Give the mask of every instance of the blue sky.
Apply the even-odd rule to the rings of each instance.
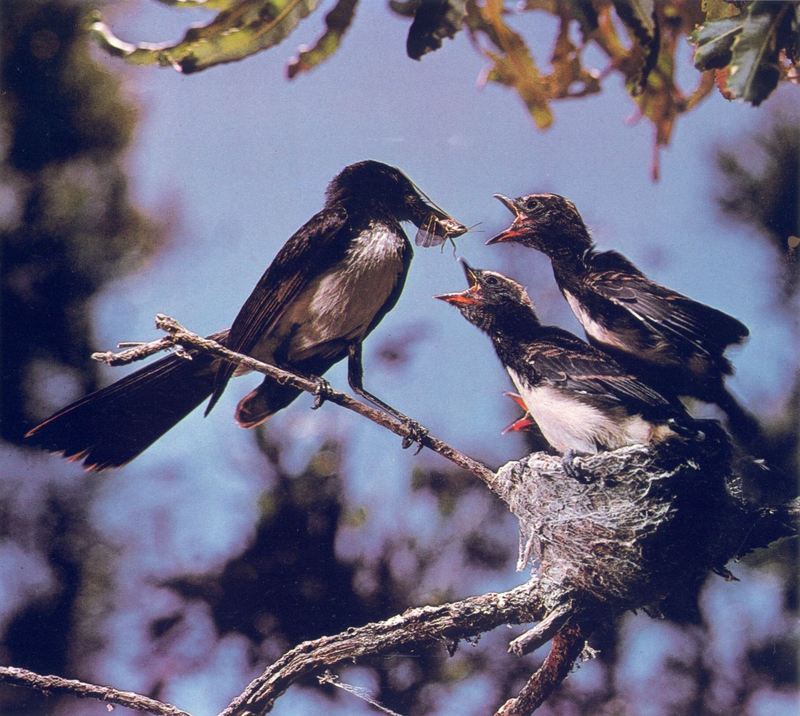
[[[573,198],[602,248],[619,248],[656,280],[737,316],[751,327],[751,341],[731,354],[738,371],[730,386],[762,418],[779,412],[785,384],[797,369],[796,330],[790,311],[778,305],[777,261],[765,244],[750,239],[750,229],[722,221],[715,202],[714,147],[755,130],[784,92],[760,109],[724,101],[716,93],[678,122],[671,147],[661,153],[661,182],[648,178],[653,132],[648,122],[626,123],[634,108],[618,79],[609,79],[601,96],[554,105],[554,128],[538,133],[515,94],[499,86],[476,87],[484,62],[463,33],[418,63],[404,57],[407,22],[391,14],[382,2],[363,2],[338,54],[315,71],[289,83],[283,67],[300,43],[311,43],[321,29],[323,13],[317,13],[276,50],[187,78],[167,69],[131,68],[112,58],[106,64],[126,77],[127,88],[141,108],[141,121],[128,159],[135,196],[152,214],[175,227],[173,243],[136,273],[107,287],[95,304],[98,350],[111,349],[118,340],[149,340],[155,313],[166,312],[201,334],[227,326],[282,243],[322,205],[325,184],[345,165],[368,157],[399,166],[439,205],[478,230],[458,240],[458,253],[477,266],[506,270],[527,286],[544,320],[578,331],[576,322],[557,292],[545,257],[525,249],[483,246],[484,241],[508,223],[508,211],[491,197],[549,190]],[[196,412],[122,472],[99,475],[94,519],[111,541],[122,543],[133,567],[120,577],[119,591],[139,598],[143,580],[168,568],[209,569],[249,537],[262,484],[249,473],[258,456],[250,436],[232,422],[233,405],[258,379],[252,376],[234,381],[209,419]],[[417,249],[405,293],[365,345],[366,387],[427,426],[438,436],[494,466],[522,455],[522,442],[498,433],[515,412],[501,393],[511,387],[486,338],[432,295],[462,288],[463,275],[450,250]],[[436,462],[437,456],[400,451],[400,439],[330,404],[313,413],[307,395],[274,419],[275,429],[291,439],[287,459],[298,466],[327,434],[350,439],[346,488],[351,503],[364,506],[373,518],[355,551],[367,550],[401,524],[423,536],[431,523],[427,510],[398,510],[409,498],[409,467]],[[204,12],[171,9],[152,1],[117,3],[108,13],[112,27],[124,40],[177,40],[188,23],[208,17]],[[425,329],[409,363],[394,371],[381,370],[374,356],[377,346],[421,323]],[[510,22],[524,31],[539,58],[549,50],[553,26],[538,14]],[[134,689],[136,644],[96,666],[112,682],[119,676]],[[240,647],[226,642],[209,662],[209,676],[230,673],[231,689],[238,686]],[[157,540],[159,520],[169,505],[183,507],[168,518],[183,525],[172,544]],[[174,687],[181,704],[190,709],[203,693],[202,674]],[[465,592],[510,587],[523,577],[510,573],[504,583],[461,584]],[[34,471],[57,458],[30,455],[26,467]],[[327,375],[337,387],[347,388],[341,365]],[[131,624],[117,623],[119,645],[129,639]],[[156,612],[166,597],[152,593]],[[280,705],[291,714],[292,694]],[[122,373],[108,369],[109,382]],[[131,521],[141,528],[131,536]]]

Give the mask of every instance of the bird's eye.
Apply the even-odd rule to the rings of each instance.
[[[537,199],[533,198],[528,198],[525,202],[525,206],[526,210],[531,211],[535,210],[539,207],[539,203]]]
[[[498,286],[500,282],[499,281],[495,276],[490,275],[486,277],[485,276],[484,282],[486,285],[491,286]]]

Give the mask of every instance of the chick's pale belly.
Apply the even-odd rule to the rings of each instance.
[[[621,409],[613,413],[596,408],[553,386],[544,385],[532,387],[514,371],[509,369],[509,373],[529,412],[550,445],[560,452],[572,451],[588,453],[595,453],[600,449],[614,449],[628,445],[646,444],[667,438],[672,432],[667,425],[652,423],[641,416],[627,414]]]

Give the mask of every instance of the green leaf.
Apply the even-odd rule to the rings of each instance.
[[[741,98],[757,106],[775,89],[781,76],[778,60],[779,47],[778,40],[778,30],[792,3],[755,2],[750,5],[741,31],[732,44],[727,89],[733,98]]]
[[[339,48],[343,35],[349,28],[354,17],[358,0],[339,0],[332,10],[325,17],[326,30],[311,49],[302,49],[296,57],[290,60],[287,66],[287,75],[291,79],[300,73],[309,71],[328,58]]]
[[[697,45],[694,56],[694,65],[699,70],[721,69],[731,61],[731,50],[734,42],[742,30],[745,18],[741,16],[708,22],[698,28],[692,35],[692,39]]]
[[[657,63],[660,46],[660,30],[655,13],[654,0],[613,0],[614,7],[619,17],[629,29],[638,42],[643,54],[641,67],[633,82],[635,93],[639,93],[644,90],[648,76]]]
[[[423,55],[440,48],[445,37],[453,38],[457,32],[461,30],[466,13],[466,0],[428,0],[420,3],[415,12],[414,19],[410,28],[407,40],[407,54],[412,59],[419,60]]]
[[[196,72],[221,63],[236,61],[278,44],[296,28],[300,21],[315,10],[320,0],[209,0],[205,3],[195,0],[167,0],[171,4],[186,6],[204,4],[208,7],[223,8],[209,25],[189,28],[181,42],[174,44],[130,43],[119,40],[102,21],[94,22],[89,30],[106,51],[132,64],[169,66],[186,74]]]

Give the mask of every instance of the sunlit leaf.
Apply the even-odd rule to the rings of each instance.
[[[494,62],[486,76],[487,80],[506,85],[515,89],[525,104],[539,129],[549,127],[553,120],[549,107],[549,97],[539,71],[527,46],[521,37],[507,26],[502,16],[504,8],[502,0],[486,0],[485,4],[480,10],[482,18],[492,30],[494,41],[502,54],[488,50],[483,52]]]
[[[210,24],[190,28],[180,42],[175,44],[129,43],[121,40],[100,20],[92,24],[91,32],[108,52],[133,64],[171,66],[182,73],[196,72],[221,63],[236,61],[277,44],[287,37],[297,26],[299,22],[317,7],[320,0],[210,0],[205,7],[223,8]],[[171,0],[175,5],[187,5],[193,4]],[[196,0],[194,4],[203,4]]]
[[[287,74],[290,79],[300,73],[309,71],[332,55],[340,46],[343,35],[349,28],[353,20],[358,0],[339,0],[335,6],[325,17],[326,31],[317,41],[312,48],[302,48],[297,57],[290,60],[287,66]]]
[[[544,78],[550,97],[554,98],[573,97],[583,96],[600,91],[599,74],[583,67],[579,49],[570,39],[569,28],[569,18],[562,15],[560,23],[559,32],[550,61],[552,72]]]
[[[734,41],[731,50],[730,72],[726,87],[733,97],[743,99],[755,105],[760,104],[776,87],[781,75],[778,64],[779,50],[777,39],[779,26],[788,15],[788,10],[793,6],[789,3],[755,2],[750,5],[741,31]]]
[[[705,16],[706,22],[733,17],[740,13],[740,9],[736,5],[725,0],[702,0],[701,5],[701,9]]]
[[[427,53],[440,48],[444,38],[453,38],[457,32],[461,30],[466,13],[466,0],[427,0],[419,4],[414,14],[414,19],[410,28],[407,40],[407,53],[410,58],[418,60]]]

